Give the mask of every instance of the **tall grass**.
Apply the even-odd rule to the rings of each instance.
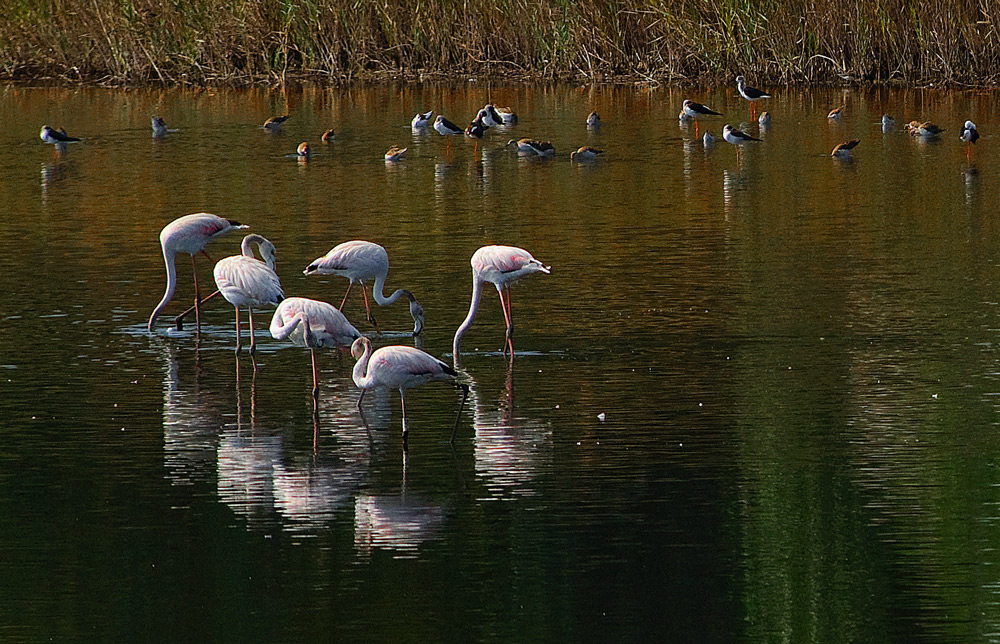
[[[7,0],[0,4],[0,75],[9,79],[55,78],[113,83],[161,82],[202,84],[271,82],[306,76],[341,82],[360,78],[464,75],[680,82],[729,79],[738,72],[753,76],[755,83],[849,80],[869,82],[992,84],[1000,80],[1000,2],[987,0],[203,0]]]

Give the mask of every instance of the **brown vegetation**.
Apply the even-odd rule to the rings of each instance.
[[[150,82],[210,84],[243,84],[309,77],[337,82],[381,76],[412,78],[438,75],[515,76],[538,79],[625,80],[676,82],[729,79],[738,72],[752,75],[758,84],[827,81],[987,84],[1000,80],[1000,3],[968,0],[482,0],[9,0],[0,6],[0,76],[10,79],[54,78],[120,84]]]

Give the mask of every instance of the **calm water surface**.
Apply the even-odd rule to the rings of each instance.
[[[732,91],[470,87],[288,91],[125,91],[6,88],[0,90],[0,531],[0,640],[11,642],[239,641],[554,642],[990,642],[1000,640],[1000,475],[997,265],[1000,249],[996,93],[782,91],[766,105],[775,123],[740,161],[722,140],[709,150],[675,116],[685,95],[709,103],[738,125],[749,115]],[[450,386],[430,385],[411,391],[409,456],[403,458],[398,394],[366,396],[371,445],[357,410],[349,356],[324,350],[319,412],[313,415],[309,352],[261,335],[258,359],[234,358],[231,306],[208,304],[203,333],[144,329],[165,279],[156,235],[169,220],[199,210],[240,220],[275,243],[285,293],[340,302],[347,280],[302,276],[304,266],[341,241],[366,238],[387,247],[392,264],[387,287],[412,289],[428,312],[423,348],[450,361],[451,339],[469,304],[471,253],[487,242],[523,246],[554,268],[514,287],[517,356],[510,368],[500,356],[503,315],[491,289],[463,346],[463,364],[473,388],[453,450],[447,441],[459,398]],[[463,125],[486,100],[516,108],[522,124],[486,137],[477,155],[467,140],[410,134],[413,113],[432,108]],[[932,119],[948,130],[940,143],[922,144],[876,125],[883,111],[899,120]],[[375,311],[385,330],[375,344],[413,343],[405,305]],[[520,159],[502,144],[522,135],[551,139],[560,153],[548,163]],[[36,137],[42,123],[65,127],[85,140],[57,156]],[[970,164],[956,131],[968,117],[985,133]],[[190,263],[182,256],[172,315],[191,302]],[[567,152],[585,143],[607,151],[596,163],[570,164]],[[853,164],[826,157],[835,142],[860,137]],[[238,252],[238,234],[210,244],[214,259]],[[292,113],[280,136],[258,129],[265,117]],[[381,154],[394,143],[410,147],[405,162],[386,166]],[[154,141],[148,123],[154,113],[179,131]],[[366,332],[361,299],[352,297],[344,312]],[[307,163],[286,156],[304,139],[316,150]],[[847,101],[843,122],[828,124],[826,111]],[[597,133],[583,127],[591,108],[605,120]],[[211,284],[210,262],[202,261],[201,283]],[[718,136],[725,119],[702,124]]]

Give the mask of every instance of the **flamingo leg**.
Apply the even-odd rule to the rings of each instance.
[[[239,307],[235,307],[236,315],[236,345],[235,352],[237,355],[240,354],[242,346],[241,339],[241,335],[240,316]]]
[[[400,387],[402,420],[402,431],[404,452],[407,448],[408,438],[408,425],[405,408],[405,389],[401,388]]]
[[[198,281],[196,255],[191,255],[192,263],[193,277],[195,289],[195,298],[194,307],[195,311],[197,332],[200,334],[201,327],[200,320],[200,291]]]
[[[346,304],[348,297],[349,294],[353,285],[353,281],[350,281],[347,290],[341,304],[339,308],[341,310],[343,310],[345,304]]]
[[[506,355],[507,349],[510,344],[510,340],[511,324],[503,292],[503,286],[498,291],[498,292],[505,321],[505,326],[506,332],[505,339],[505,343],[502,350],[502,355]]]
[[[459,385],[463,390],[463,397],[458,412],[452,434],[449,442],[454,445],[454,439],[458,428],[465,402],[469,394],[470,389],[468,385],[463,383]]]
[[[380,333],[377,321],[376,321],[371,312],[369,302],[367,296],[367,290],[364,282],[362,282],[363,295],[364,297],[368,321],[375,327],[376,333]]]
[[[250,342],[250,347],[249,352],[251,356],[254,356],[256,351],[256,346],[254,332],[254,326],[253,319],[252,306],[247,306],[249,322]]]
[[[312,364],[313,386],[312,394],[313,394],[314,401],[318,401],[319,388],[318,383],[318,372],[316,358],[316,353],[314,348],[310,348]]]
[[[358,411],[362,410],[362,401],[364,397],[367,390],[363,388],[357,402],[357,408],[360,410]]]
[[[198,302],[197,304],[190,307],[175,318],[175,323],[177,330],[182,330],[183,326],[183,319],[198,308]],[[221,294],[220,291],[217,290],[199,301],[201,305]]]

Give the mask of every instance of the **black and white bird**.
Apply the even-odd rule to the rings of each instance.
[[[411,129],[418,130],[426,128],[430,123],[431,116],[433,115],[433,110],[416,114],[411,121]]]
[[[971,159],[971,145],[975,145],[980,137],[976,125],[972,121],[968,120],[963,125],[960,135],[961,140],[967,143],[967,159]]]
[[[750,102],[751,106],[752,114],[755,115],[755,102],[761,99],[770,98],[770,95],[762,91],[747,85],[744,77],[740,74],[736,79],[738,93],[746,100]]]
[[[62,145],[71,142],[79,142],[79,138],[69,136],[63,128],[57,130],[47,125],[43,125],[39,133],[40,139],[46,143],[58,145]]]
[[[745,143],[753,141],[758,142],[762,140],[752,136],[727,124],[723,130],[723,137],[727,142],[736,146],[737,154],[737,161],[739,158],[739,150]]]
[[[838,144],[832,151],[830,156],[843,159],[849,158],[851,155],[851,150],[860,143],[860,139],[852,139],[852,140]]]

